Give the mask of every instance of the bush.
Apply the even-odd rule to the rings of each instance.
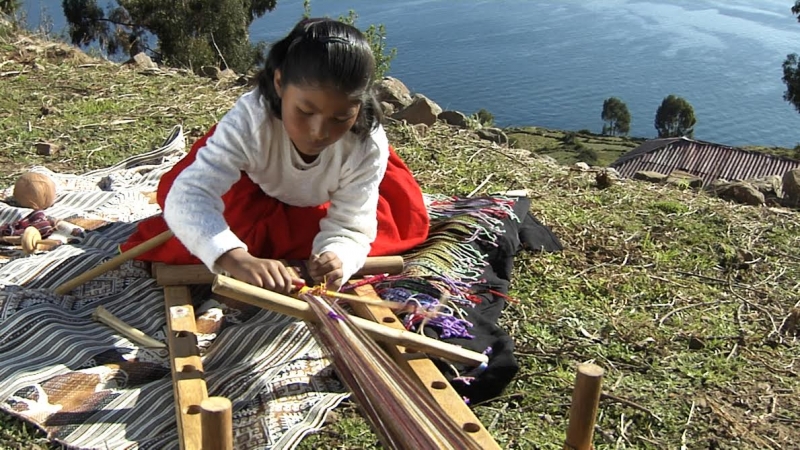
[[[485,109],[481,108],[472,115],[475,120],[483,126],[489,127],[494,124],[494,117],[492,113]]]
[[[585,147],[581,146],[581,147],[577,155],[578,159],[590,165],[597,165],[599,157],[597,151],[591,148]]]
[[[21,0],[0,0],[0,14],[6,14],[11,15],[17,12],[17,11],[21,5]]]

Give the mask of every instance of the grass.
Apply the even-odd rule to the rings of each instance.
[[[505,130],[514,147],[527,150],[536,155],[545,155],[553,158],[562,165],[571,165],[580,161],[599,166],[608,166],[622,155],[638,147],[644,140],[636,138],[597,135],[586,131],[568,131],[554,130],[537,127],[513,127]],[[589,150],[596,156],[587,158],[581,151]]]
[[[491,177],[479,193],[526,188],[532,199],[532,214],[555,231],[566,247],[557,254],[521,253],[516,260],[511,294],[520,302],[511,304],[499,323],[513,338],[521,371],[502,396],[473,408],[501,446],[508,449],[562,448],[576,363],[592,361],[607,369],[594,444],[597,449],[654,448],[778,449],[796,446],[800,421],[799,281],[800,277],[800,215],[797,211],[736,205],[692,191],[626,180],[600,190],[592,172],[578,172],[540,158],[539,153],[566,156],[570,139],[605,153],[607,159],[639,144],[637,140],[589,135],[540,129],[511,136],[530,136],[528,144],[506,149],[476,139],[471,132],[436,124],[424,137],[398,123],[388,126],[389,137],[427,192],[465,195]],[[191,141],[222,116],[246,86],[222,84],[176,71],[143,72],[133,68],[92,60],[63,46],[22,36],[0,26],[0,131],[5,137],[0,152],[0,184],[6,186],[32,164],[75,173],[109,165],[130,154],[148,151],[161,142],[174,124],[183,123]],[[341,407],[323,431],[304,440],[300,448],[377,448],[376,438],[352,404]],[[0,448],[49,448],[41,433],[12,418],[0,415]],[[37,141],[50,141],[64,147],[56,156],[39,156],[32,146]]]

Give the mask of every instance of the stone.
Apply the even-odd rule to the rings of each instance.
[[[385,116],[390,116],[394,114],[395,112],[395,108],[393,104],[387,102],[381,101],[380,104],[383,112]]]
[[[476,131],[477,136],[482,139],[489,141],[494,142],[498,144],[503,145],[508,143],[508,138],[506,134],[500,129],[491,127],[483,128]]]
[[[38,155],[45,156],[51,156],[57,154],[60,148],[55,144],[47,142],[39,142],[35,144]]]
[[[666,177],[666,183],[681,187],[688,187],[698,189],[703,186],[703,180],[700,178],[690,173],[678,170],[674,170]]]
[[[144,52],[141,52],[134,55],[132,59],[133,65],[137,67],[142,69],[157,68],[157,64]]]
[[[799,168],[784,172],[782,179],[782,184],[785,200],[791,205],[800,205],[800,168]]]
[[[735,182],[721,185],[716,188],[717,195],[721,198],[748,205],[757,206],[764,204],[765,198],[763,194],[751,184],[746,182]]]
[[[667,175],[662,174],[658,172],[652,171],[639,171],[634,174],[632,178],[636,180],[646,181],[654,183],[662,183],[666,181]]]
[[[409,124],[414,125],[422,123],[428,126],[432,126],[435,124],[438,114],[442,112],[441,107],[423,95],[417,94],[411,104],[392,115],[392,118],[399,120],[404,120]]]
[[[410,105],[413,101],[409,89],[398,79],[391,77],[385,77],[374,84],[375,93],[379,102],[385,102],[394,105],[396,109],[401,109]]]
[[[438,119],[443,121],[448,124],[461,128],[467,128],[468,126],[467,116],[460,112],[451,110],[446,110],[438,115]]]
[[[578,170],[581,171],[587,171],[591,170],[591,167],[585,162],[580,161],[575,163],[573,167]]]

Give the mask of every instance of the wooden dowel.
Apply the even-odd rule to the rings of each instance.
[[[201,402],[200,406],[201,422],[202,450],[233,450],[232,408],[232,404],[230,400],[224,397],[209,397]]]
[[[404,260],[402,256],[380,256],[376,257],[368,257],[361,269],[359,269],[353,276],[358,276],[380,274],[387,273],[385,274],[396,275],[402,273],[404,268]]]
[[[174,234],[168,230],[132,248],[88,271],[66,282],[55,289],[55,293],[59,295],[65,295],[77,287],[103,274],[120,266],[124,263],[140,255],[161,245],[171,238]]]
[[[605,370],[595,364],[580,364],[577,369],[577,375],[571,403],[568,427],[564,450],[591,450],[595,422],[597,414],[602,387],[602,378]]]
[[[147,335],[140,330],[129,325],[117,317],[100,305],[95,308],[92,315],[93,320],[98,321],[107,325],[118,332],[123,336],[145,347],[152,348],[166,348],[166,344]]]
[[[9,244],[14,245],[22,245],[22,236],[7,236],[3,237],[3,241]],[[63,244],[63,241],[55,239],[41,239],[37,241],[37,245],[58,245]]]
[[[209,271],[205,265],[168,265],[161,263],[154,263],[153,268],[154,275],[158,284],[163,286],[178,285],[212,284],[215,275]],[[386,273],[392,275],[402,273],[404,266],[404,259],[400,256],[383,256],[381,257],[368,257],[363,267],[353,275],[355,277]]]
[[[369,334],[377,341],[412,348],[417,351],[441,357],[451,361],[477,366],[488,362],[488,356],[412,332],[394,329],[359,317],[348,316],[353,320],[354,324]],[[229,277],[217,275],[212,286],[212,291],[218,294],[226,296],[246,303],[311,322],[316,321],[316,317],[305,302],[242,282]]]

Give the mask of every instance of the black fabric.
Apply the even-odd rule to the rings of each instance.
[[[508,295],[515,256],[522,250],[541,252],[556,252],[563,249],[562,244],[549,228],[543,225],[529,212],[530,198],[516,198],[513,210],[520,221],[509,218],[504,220],[504,232],[498,239],[495,246],[484,243],[474,243],[478,248],[488,256],[482,282],[475,285],[473,291],[481,298],[481,302],[471,309],[466,308],[466,319],[474,325],[470,330],[474,339],[454,338],[442,340],[480,353],[490,349],[488,366],[479,373],[467,367],[455,365],[460,377],[455,375],[449,365],[437,362],[437,366],[442,370],[457,392],[473,404],[488,400],[501,394],[519,370],[519,366],[514,356],[514,343],[508,334],[496,324],[506,305],[506,298],[489,291],[494,291],[504,295]],[[425,329],[426,334],[438,338],[434,330]]]

